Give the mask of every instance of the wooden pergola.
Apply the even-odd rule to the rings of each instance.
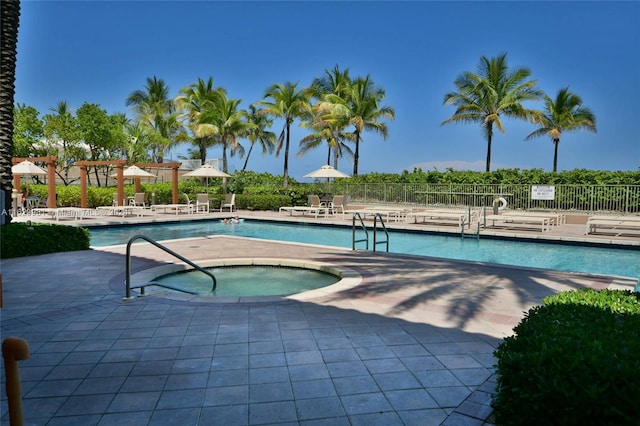
[[[37,161],[45,162],[47,168],[48,190],[47,208],[56,208],[56,166],[57,156],[46,156],[44,157],[18,158],[12,158],[12,164],[14,165],[26,160],[34,162]],[[14,174],[14,180],[13,184],[14,188],[20,188],[20,174]]]
[[[123,205],[125,196],[124,189],[124,172],[125,160],[111,160],[107,161],[79,161],[75,164],[80,167],[81,204],[82,208],[88,208],[87,197],[87,166],[102,166],[109,165],[116,166],[117,192],[117,201],[118,205]],[[172,203],[178,203],[178,170],[180,166],[181,162],[172,162],[170,163],[158,163],[144,164],[136,163],[135,165],[141,168],[172,168]],[[135,182],[135,188],[136,192],[141,192],[140,178],[134,178]]]

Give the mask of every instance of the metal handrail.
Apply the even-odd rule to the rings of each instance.
[[[181,255],[166,247],[152,239],[144,235],[138,234],[130,238],[127,244],[126,255],[126,276],[125,280],[126,290],[125,300],[131,299],[131,288],[140,288],[140,295],[144,295],[144,290],[146,286],[153,285],[191,294],[198,294],[191,291],[181,289],[171,286],[152,281],[131,287],[131,247],[133,242],[140,239],[144,240],[150,243],[160,249],[184,262],[201,272],[202,272],[211,277],[213,282],[212,291],[216,290],[217,284],[215,276],[209,271],[203,268]]]
[[[478,240],[480,239],[480,221],[477,222],[477,228],[475,234],[476,235],[470,235],[472,234],[466,235],[464,229],[467,224],[464,220],[461,226],[461,238],[463,239],[466,237],[470,237],[474,238]],[[471,223],[469,221],[468,225],[470,230]]]
[[[384,221],[380,213],[375,213],[374,217],[373,228],[373,250],[375,253],[377,244],[386,243],[386,252],[390,251],[389,250],[389,234],[387,229],[384,223]],[[378,242],[376,239],[377,235],[377,218],[379,218],[387,240]]]
[[[361,216],[358,212],[354,212],[352,219],[352,250],[356,250],[356,242],[366,242],[366,250],[368,250],[369,244],[368,231],[365,225]],[[365,233],[365,239],[356,240],[355,234],[356,232],[356,217],[358,218],[360,223],[360,227]]]

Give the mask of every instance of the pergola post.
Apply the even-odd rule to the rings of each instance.
[[[47,208],[57,208],[56,189],[56,163],[57,157],[48,157],[47,163],[48,191]]]
[[[124,188],[124,162],[122,162],[117,164],[117,206],[123,206],[124,204],[125,193]]]
[[[80,167],[80,179],[81,201],[81,207],[86,209],[88,205],[87,200],[87,166],[83,164],[83,165],[78,166]]]
[[[178,201],[178,173],[179,164],[178,162],[176,166],[174,162],[174,164],[172,167],[172,203],[177,205]]]

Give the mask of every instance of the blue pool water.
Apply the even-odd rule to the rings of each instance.
[[[566,271],[632,277],[640,280],[640,249],[621,249],[489,239],[462,239],[458,236],[432,235],[390,231],[389,252],[428,256]],[[350,227],[334,227],[254,221],[244,221],[238,224],[225,224],[218,221],[199,221],[133,226],[90,228],[92,246],[97,247],[127,243],[130,237],[137,234],[143,234],[157,241],[211,235],[228,235],[294,242],[309,243],[352,248],[352,232]],[[364,234],[361,230],[356,236],[357,239],[364,238]],[[364,249],[364,243],[360,243],[355,248]],[[377,251],[384,251],[384,245],[379,245]],[[368,248],[372,249],[372,232]]]

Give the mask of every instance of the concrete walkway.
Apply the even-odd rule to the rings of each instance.
[[[606,278],[538,270],[380,253],[356,252],[328,247],[227,237],[174,240],[166,245],[191,260],[283,258],[329,265],[353,272],[358,282],[292,298],[228,300],[224,303],[201,296],[190,297],[152,289],[147,297],[124,301],[124,246],[6,260],[2,262],[3,287],[2,336],[18,336],[28,340],[32,356],[20,363],[25,425],[260,425],[264,424],[339,425],[481,425],[490,423],[490,398],[495,387],[493,351],[530,308],[549,295],[568,289],[632,285]],[[162,251],[143,243],[134,247],[133,271],[141,274],[169,260]],[[8,423],[7,400],[3,392],[1,421]]]

